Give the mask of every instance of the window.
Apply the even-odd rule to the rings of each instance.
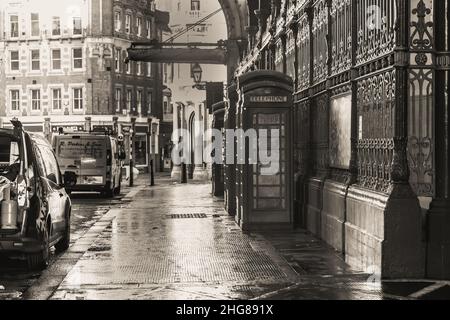
[[[62,93],[61,89],[57,88],[59,89],[52,89],[52,106],[53,110],[62,110]]]
[[[38,89],[32,89],[31,92],[31,103],[32,111],[40,111],[41,109],[41,91]]]
[[[20,109],[20,91],[18,90],[10,90],[10,101],[11,111],[19,111]]]
[[[37,13],[31,13],[31,36],[36,37],[38,37],[40,34],[39,18],[39,14]]]
[[[192,31],[193,32],[200,33],[204,33],[208,31],[206,24],[188,24],[187,23],[186,28]]]
[[[73,35],[81,35],[82,33],[82,22],[80,17],[74,17],[73,20]]]
[[[83,89],[81,88],[74,88],[73,91],[73,109],[77,111],[79,111],[83,110]]]
[[[83,67],[83,52],[81,48],[75,48],[77,49],[73,49],[73,69],[82,69]]]
[[[60,17],[53,17],[52,20],[52,35],[55,36],[61,35],[61,24]]]
[[[191,0],[191,11],[200,11],[200,0]]]
[[[52,69],[55,70],[61,70],[61,49],[54,49],[51,51],[52,57]]]
[[[149,115],[152,113],[152,106],[153,96],[152,92],[148,92],[147,95],[147,111]]]
[[[126,94],[126,108],[127,110],[131,110],[132,102],[132,91],[131,89],[127,89]]]
[[[121,14],[120,12],[115,12],[115,30],[118,32],[120,32],[122,27]]]
[[[19,55],[19,51],[11,51],[10,54],[10,70],[13,71],[19,71],[19,61],[20,63]]]
[[[120,88],[116,88],[115,97],[116,108],[116,112],[120,112],[122,108],[122,90]]]
[[[127,74],[131,74],[131,67],[132,61],[128,61],[128,63],[126,63],[126,72]]]
[[[121,49],[119,48],[120,49],[115,49],[115,70],[116,72],[120,72],[121,70],[121,65],[120,61],[121,59]]]
[[[142,36],[142,18],[140,17],[139,16],[136,20],[137,34],[138,36]]]
[[[125,32],[128,34],[130,34],[131,30],[131,15],[127,14],[126,13],[125,20]]]
[[[37,143],[37,151],[41,156],[37,159],[45,159],[45,161],[39,161],[41,166],[44,170],[44,174],[46,178],[50,181],[50,184],[60,185],[61,183],[60,169],[58,165],[57,158],[56,160],[55,155],[51,149],[46,146]]]
[[[136,66],[137,72],[136,70],[137,75],[142,75],[142,62],[136,62]]]
[[[10,34],[11,38],[15,38],[19,37],[19,19],[18,15],[11,15],[10,18]]]
[[[138,90],[137,93],[137,100],[136,102],[137,106],[137,110],[138,114],[142,114],[142,108],[143,94],[142,90]]]
[[[152,38],[152,25],[151,20],[147,20],[146,25],[147,34],[147,38],[150,39]]]
[[[31,50],[31,70],[35,71],[39,71],[40,69],[40,50]]]
[[[152,64],[151,62],[147,62],[147,75],[148,77],[152,77]]]

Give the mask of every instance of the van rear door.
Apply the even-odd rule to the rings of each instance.
[[[80,184],[81,182],[80,178],[82,174],[81,161],[81,156],[84,149],[83,143],[80,136],[70,135],[55,136],[55,142],[54,147],[55,151],[62,173],[69,172],[74,172],[77,177],[77,184]]]
[[[81,156],[81,185],[105,185],[106,181],[107,151],[107,137],[103,136],[82,136],[82,141],[84,149]]]

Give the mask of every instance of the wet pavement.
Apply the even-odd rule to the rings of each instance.
[[[63,275],[68,273],[76,261],[72,260],[67,260],[64,264],[63,254],[56,254],[53,249],[48,270],[40,272],[31,272],[27,270],[25,261],[22,260],[20,256],[0,255],[0,300],[9,299],[23,299],[29,289],[43,281],[42,280],[48,275],[47,279],[53,277],[52,281],[46,280],[47,283],[51,283],[58,286],[57,279]],[[74,193],[72,196],[71,238],[71,246],[81,239],[102,216],[106,214],[112,207],[120,207],[121,203],[121,196],[118,196],[113,199],[106,199],[101,197],[95,193]],[[124,188],[124,192],[130,191],[128,188]]]
[[[72,245],[66,253],[53,257],[50,269],[35,275],[13,270],[0,271],[0,298],[19,299],[67,299],[80,300],[103,299],[168,299],[172,300],[223,299],[325,299],[329,300],[358,299],[370,300],[391,299],[449,299],[450,283],[445,282],[400,280],[380,282],[376,275],[362,273],[347,266],[340,255],[304,231],[244,234],[223,209],[223,200],[211,198],[211,185],[193,183],[182,185],[172,183],[166,175],[157,179],[157,186],[149,188],[143,180],[138,180],[138,186],[124,191],[123,198],[107,203],[97,197],[74,199],[74,212]]]

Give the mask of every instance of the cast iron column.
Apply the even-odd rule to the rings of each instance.
[[[435,161],[435,197],[432,202],[428,214],[428,243],[427,276],[434,279],[450,279],[450,131],[449,127],[450,109],[449,89],[450,77],[450,70],[435,70],[436,82],[435,125],[435,134],[436,132],[435,145],[436,154]],[[449,49],[445,38],[446,32],[450,30],[445,30],[446,22],[449,18],[445,16],[445,12],[448,12],[448,4],[444,1],[435,1],[435,33],[436,37],[435,41],[436,49],[441,52],[447,52]]]

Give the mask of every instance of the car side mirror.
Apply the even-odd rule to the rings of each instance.
[[[48,175],[47,178],[47,179],[55,184],[59,183],[57,182],[57,178],[55,174],[53,173],[52,173]]]
[[[68,171],[66,171],[63,178],[64,180],[64,186],[67,187],[71,187],[76,185],[77,181],[77,177],[76,173]]]

